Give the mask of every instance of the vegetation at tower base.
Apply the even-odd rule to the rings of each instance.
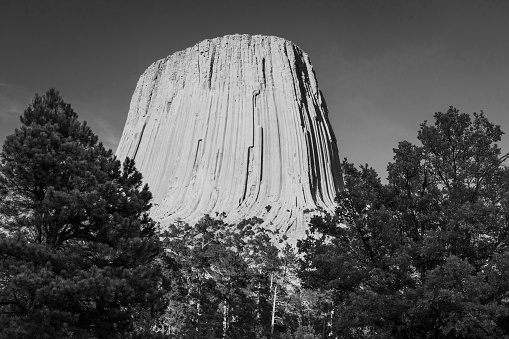
[[[142,187],[141,174],[135,169],[133,160],[126,159],[123,165],[101,144],[86,123],[81,123],[70,105],[64,102],[57,91],[50,89],[42,96],[36,95],[21,117],[22,126],[6,139],[1,153],[0,184],[0,338],[84,338],[149,337],[153,317],[165,307],[162,288],[163,279],[162,270],[156,259],[164,249],[156,233],[156,224],[148,217],[151,195],[147,186]]]
[[[303,255],[301,276],[307,288],[328,290],[332,295],[331,323],[330,332],[333,337],[348,338],[509,338],[509,181],[509,168],[503,164],[509,155],[502,155],[497,143],[503,134],[499,127],[489,122],[482,112],[471,117],[451,107],[446,113],[435,113],[435,125],[422,124],[418,134],[419,146],[403,141],[394,150],[394,161],[388,165],[388,184],[382,184],[376,172],[367,166],[356,168],[345,160],[343,166],[345,189],[341,195],[335,215],[317,218],[312,221],[309,236],[299,243],[299,252]]]
[[[206,216],[193,226],[178,221],[161,233],[148,215],[151,196],[132,160],[121,163],[101,145],[86,123],[80,123],[75,113],[52,88],[44,96],[36,96],[21,118],[22,126],[6,139],[1,153],[0,176],[0,338],[278,338],[282,339],[349,338],[509,338],[509,169],[497,144],[503,132],[482,114],[462,114],[452,107],[445,113],[435,113],[435,125],[422,124],[418,136],[421,146],[402,141],[394,151],[394,161],[388,165],[388,184],[382,183],[376,172],[367,165],[357,168],[346,160],[342,164],[345,186],[337,200],[336,214],[313,218],[307,237],[298,243],[299,255],[294,248],[275,245],[280,235],[261,227],[262,219],[252,218],[233,224]]]
[[[173,285],[169,292],[170,306],[165,316],[160,319],[160,330],[172,338],[279,338],[281,334],[299,327],[297,319],[300,312],[297,306],[298,300],[292,300],[297,289],[297,261],[293,250],[288,249],[281,251],[271,241],[276,235],[272,232],[260,227],[262,220],[257,218],[247,219],[236,225],[227,225],[221,220],[206,216],[194,227],[183,223],[174,224],[163,235],[167,253],[167,272]]]

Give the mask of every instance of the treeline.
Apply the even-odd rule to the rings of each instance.
[[[122,165],[53,88],[41,96],[36,95],[21,117],[21,126],[5,140],[0,158],[0,338],[282,338],[287,339],[346,338],[509,338],[509,169],[497,143],[504,133],[481,113],[470,116],[451,107],[446,113],[436,113],[434,126],[423,122],[418,133],[420,147],[404,141],[394,151],[394,161],[388,165],[388,182],[383,184],[374,169],[342,162],[345,187],[338,197],[336,214],[313,217],[306,237],[294,247],[285,244],[284,236],[260,227],[262,219],[254,218],[232,225],[206,215],[195,226],[178,222],[162,230],[149,216],[151,194],[132,160],[126,159]]]

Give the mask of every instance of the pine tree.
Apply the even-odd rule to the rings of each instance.
[[[497,144],[502,134],[500,127],[490,123],[483,113],[470,116],[451,107],[446,113],[435,113],[435,125],[422,124],[418,136],[421,146],[404,141],[394,151],[394,161],[388,165],[388,184],[384,185],[374,170],[364,165],[359,170],[345,160],[342,167],[345,177],[345,190],[339,198],[337,213],[333,216],[313,219],[311,227],[312,236],[299,243],[303,258],[301,275],[310,288],[332,290],[334,306],[333,329],[334,335],[350,338],[509,338],[509,306],[508,302],[509,286],[509,168],[503,164],[509,155],[503,155]]]
[[[141,174],[135,169],[134,161],[127,159],[122,166],[110,150],[106,150],[87,124],[79,121],[76,113],[60,96],[56,90],[50,89],[42,96],[36,95],[21,117],[22,126],[6,139],[1,154],[0,177],[0,333],[0,337],[41,338],[114,338],[150,332],[152,315],[164,306],[161,289],[162,275],[156,259],[163,250],[156,233],[156,224],[148,217],[151,195],[147,186],[142,187]]]
[[[227,224],[219,219],[214,219],[207,215],[196,224],[192,226],[182,223],[172,224],[164,234],[167,259],[167,274],[171,276],[172,284],[170,291],[171,306],[162,322],[166,333],[175,338],[261,338],[270,333],[270,272],[275,269],[273,262],[277,261],[278,250],[270,241],[269,231],[259,227],[261,220],[257,218],[247,219],[235,225]]]

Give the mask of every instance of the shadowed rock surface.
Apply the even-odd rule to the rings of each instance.
[[[230,35],[201,42],[194,46],[153,63],[140,78],[133,95],[126,123],[116,154],[121,161],[127,156],[135,159],[137,167],[150,187],[154,197],[151,216],[165,225],[179,219],[192,224],[207,213],[214,216],[225,213],[227,222],[235,222],[248,217],[257,216],[265,220],[265,227],[284,230],[292,241],[304,233],[310,216],[317,210],[333,211],[335,197],[342,184],[342,179],[336,140],[327,117],[328,111],[308,56],[298,47],[285,39],[269,36]]]

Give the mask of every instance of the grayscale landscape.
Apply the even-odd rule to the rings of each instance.
[[[505,132],[509,131],[509,3],[503,0],[271,1],[126,1],[0,0],[0,334],[0,338],[263,338],[278,339],[361,338],[509,338],[509,140]]]

